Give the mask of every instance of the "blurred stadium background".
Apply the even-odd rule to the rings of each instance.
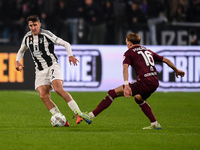
[[[1,126],[0,129],[0,148],[7,150],[31,150],[58,149],[62,150],[69,149],[77,150],[84,149],[102,150],[103,149],[116,150],[120,149],[133,150],[167,150],[171,149],[176,150],[189,150],[187,149],[199,150],[200,128],[199,116],[200,112],[199,106],[200,86],[200,12],[200,0],[0,0],[0,113]],[[107,109],[90,125],[83,122],[79,125],[76,124],[73,114],[61,97],[54,92],[51,95],[52,99],[58,106],[70,123],[70,128],[52,128],[50,124],[50,119],[51,115],[44,106],[38,94],[34,89],[34,65],[28,49],[22,61],[25,67],[22,72],[15,71],[15,59],[23,37],[28,30],[26,19],[29,15],[38,15],[42,23],[42,28],[49,30],[58,36],[71,43],[74,56],[80,61],[78,66],[69,66],[66,49],[60,46],[55,46],[55,50],[60,64],[64,79],[64,86],[65,90],[69,91],[80,107],[82,111],[92,111],[106,95],[107,90],[115,88],[123,83],[122,67],[123,55],[127,48],[125,44],[125,35],[130,32],[137,32],[141,37],[141,44],[170,59],[177,67],[186,72],[185,77],[176,79],[173,72],[164,64],[156,64],[160,85],[156,93],[152,94],[148,101],[163,129],[159,131],[145,131],[141,129],[150,123],[135,103],[133,99],[127,99],[124,97],[117,98],[109,109]],[[130,81],[135,80],[134,70],[130,70]]]
[[[29,30],[27,25],[26,18],[30,15],[38,15],[42,23],[42,28],[49,30],[58,36],[71,43],[74,54],[80,61],[80,67],[75,69],[66,66],[66,54],[61,47],[56,47],[56,52],[62,67],[64,78],[69,85],[64,87],[69,91],[106,91],[110,88],[114,88],[116,83],[119,85],[123,84],[121,68],[117,67],[121,65],[122,60],[122,56],[126,49],[124,37],[128,32],[137,32],[141,37],[141,44],[147,46],[151,49],[172,60],[178,67],[186,72],[186,77],[182,79],[174,79],[173,74],[171,70],[167,70],[165,66],[161,64],[157,64],[157,68],[160,76],[159,78],[162,83],[162,87],[160,87],[160,91],[199,91],[200,71],[198,65],[200,62],[200,50],[198,46],[200,43],[200,0],[0,0],[0,90],[12,89],[25,90],[34,90],[34,65],[29,52],[26,52],[23,62],[25,66],[23,73],[17,73],[14,68],[15,58],[24,34]],[[130,80],[134,80],[134,72],[132,72]],[[64,74],[67,72],[73,72],[70,74]]]

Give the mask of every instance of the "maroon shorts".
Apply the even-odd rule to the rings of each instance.
[[[154,92],[155,92],[159,84],[157,79],[151,79],[151,82],[143,80],[138,81],[130,83],[129,84],[129,85],[132,90],[132,96],[135,96],[136,94],[140,94],[143,99],[144,100],[145,100]]]

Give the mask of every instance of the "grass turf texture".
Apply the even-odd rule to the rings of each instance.
[[[143,127],[150,125],[150,122],[142,112],[137,104],[135,103],[133,98],[129,99],[122,97],[115,99],[111,106],[96,117],[90,125],[86,124],[84,121],[77,125],[73,113],[63,99],[53,92],[52,93],[52,100],[56,103],[60,110],[66,117],[70,124],[70,127],[51,127],[50,121],[51,115],[44,105],[36,91],[0,91],[0,149],[5,150],[42,150],[46,149],[51,150],[57,149],[62,150],[68,149],[71,150],[116,150],[120,149],[129,150],[180,150],[198,150],[200,147],[199,141],[200,137],[200,103],[199,101],[200,93],[178,93],[174,92],[170,93],[155,92],[148,100],[157,119],[163,128],[162,130],[142,130]],[[70,92],[82,111],[90,111],[94,109],[102,99],[106,96],[107,92]]]

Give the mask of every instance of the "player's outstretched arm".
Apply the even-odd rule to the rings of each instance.
[[[68,42],[65,41],[60,38],[59,38],[54,35],[54,38],[55,36],[57,40],[56,40],[55,44],[61,45],[64,46],[67,52],[69,57],[69,62],[71,66],[72,62],[74,66],[77,66],[77,62],[79,62],[78,59],[75,58],[72,53],[71,46]]]
[[[186,73],[182,71],[177,69],[175,65],[168,59],[164,57],[163,58],[163,62],[164,62],[170,67],[174,70],[175,73],[177,78],[179,77],[177,76],[179,76],[183,77],[185,74]]]

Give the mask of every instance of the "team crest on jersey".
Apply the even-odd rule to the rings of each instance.
[[[39,38],[39,42],[40,44],[43,43],[43,38]]]

